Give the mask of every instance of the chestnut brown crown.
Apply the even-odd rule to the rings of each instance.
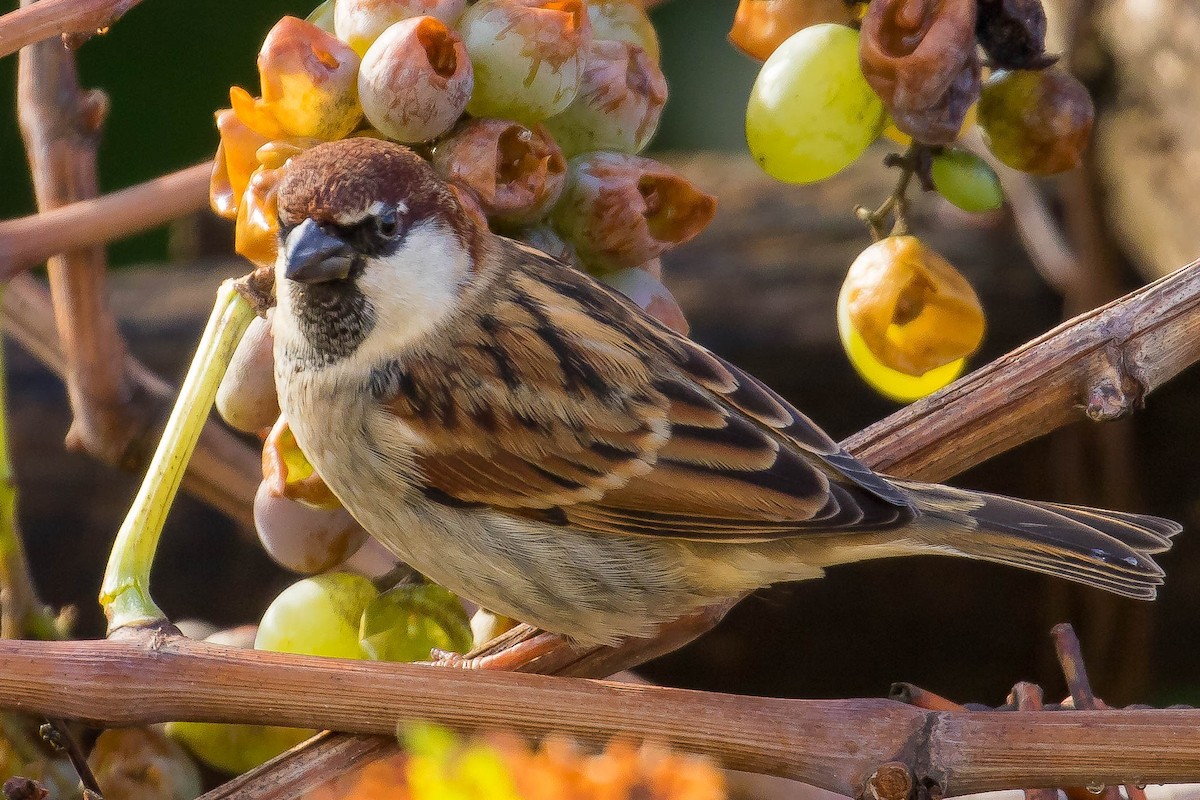
[[[376,203],[401,207],[403,215],[412,221],[440,214],[456,231],[465,232],[471,225],[451,189],[438,177],[426,161],[406,147],[378,139],[362,137],[323,143],[299,154],[290,161],[278,189],[278,216],[284,230],[309,218],[320,224],[348,225],[362,220]]]

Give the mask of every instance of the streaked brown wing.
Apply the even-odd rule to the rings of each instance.
[[[388,408],[425,442],[417,459],[431,498],[445,503],[489,505],[519,515],[596,532],[736,541],[761,540],[817,530],[894,526],[910,520],[913,512],[905,495],[858,463],[810,421],[759,381],[651,320],[615,292],[554,261],[519,251],[530,261],[492,285],[480,323],[466,326],[438,350],[395,370],[385,382]]]

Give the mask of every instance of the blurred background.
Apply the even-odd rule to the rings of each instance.
[[[822,581],[776,587],[743,601],[716,631],[641,671],[655,682],[723,691],[798,697],[881,696],[893,681],[908,680],[960,701],[1001,702],[1016,679],[1040,681],[1051,699],[1066,693],[1048,639],[1050,625],[1070,620],[1082,636],[1095,690],[1112,704],[1200,701],[1200,551],[1200,370],[1193,369],[1148,399],[1147,408],[1132,420],[1066,430],[1018,449],[955,479],[958,484],[1023,496],[1150,512],[1182,520],[1189,530],[1161,561],[1169,576],[1157,603],[1140,604],[999,567],[947,559],[909,559],[836,568]],[[815,187],[785,187],[758,173],[744,149],[743,107],[758,66],[725,43],[734,0],[674,0],[654,10],[672,94],[653,150],[721,200],[717,220],[701,237],[666,258],[666,280],[691,320],[694,338],[766,380],[839,439],[896,410],[858,380],[837,342],[834,303],[845,269],[870,238],[851,213],[857,203],[876,205],[891,188],[880,149],[837,178]],[[1087,168],[1042,186],[1086,273],[1066,298],[1052,290],[1037,272],[1006,212],[970,217],[929,195],[916,204],[922,237],[968,275],[983,300],[990,326],[977,365],[1200,254],[1200,196],[1188,176],[1200,174],[1200,92],[1188,78],[1200,64],[1200,9],[1146,1],[1053,4],[1060,45],[1097,100],[1098,130]],[[82,81],[107,92],[112,103],[100,153],[101,188],[111,191],[210,158],[218,142],[211,113],[228,104],[229,85],[256,88],[255,55],[264,34],[282,14],[307,15],[312,3],[157,0],[146,3],[78,52]],[[82,637],[103,632],[96,596],[107,551],[137,483],[61,446],[70,421],[63,386],[31,358],[10,344],[11,400],[22,522],[39,588],[48,603],[78,605]],[[135,353],[167,377],[181,378],[220,277],[246,271],[232,253],[232,226],[205,215],[110,247],[115,303]],[[268,560],[250,534],[184,496],[172,513],[155,573],[154,595],[173,618],[201,618],[223,626],[255,621],[272,597],[293,579]],[[0,216],[27,215],[34,204],[15,118],[0,123]],[[0,107],[14,108],[15,59],[0,60]]]

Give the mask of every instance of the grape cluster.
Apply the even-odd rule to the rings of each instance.
[[[902,170],[896,191],[878,210],[858,209],[877,241],[850,268],[838,302],[839,331],[848,357],[867,382],[887,396],[906,401],[928,394],[956,378],[983,338],[983,311],[968,283],[951,265],[912,236],[906,223],[907,189],[912,178],[967,212],[999,209],[1003,201],[998,177],[983,159],[954,144],[977,122],[989,150],[1006,166],[1035,175],[1053,175],[1080,165],[1095,115],[1086,89],[1045,52],[1046,16],[1038,0],[741,0],[729,38],[740,50],[765,61],[750,93],[745,130],[751,153],[766,172],[783,181],[808,184],[828,178],[856,161],[881,135],[909,148],[885,162]]]
[[[259,650],[346,659],[410,662],[429,659],[433,651],[464,653],[473,645],[472,624],[462,603],[448,591],[433,584],[404,582],[381,591],[370,579],[350,572],[328,572],[294,582],[273,600],[257,625],[219,632],[207,638],[208,642],[237,647],[252,647]],[[245,772],[314,735],[316,731],[264,725],[175,722],[167,724],[167,733],[210,767],[229,773]]]

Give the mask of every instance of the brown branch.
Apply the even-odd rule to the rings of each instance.
[[[71,53],[53,42],[43,42],[21,52],[19,88],[21,118],[39,203],[45,211],[35,216],[0,223],[0,280],[67,247],[81,248],[49,260],[50,297],[33,279],[16,276],[4,301],[8,327],[30,351],[65,379],[75,418],[67,445],[81,448],[103,461],[129,471],[140,471],[152,450],[164,407],[173,394],[172,388],[129,356],[108,304],[104,252],[97,244],[151,227],[204,206],[209,167],[200,165],[96,199],[95,144],[105,102],[98,93],[80,93]],[[252,522],[252,499],[260,475],[258,454],[215,423],[207,427],[190,466],[184,487],[248,527]]]
[[[75,418],[67,438],[68,447],[83,449],[113,465],[127,465],[133,456],[129,450],[137,417],[154,412],[144,396],[136,395],[124,372],[125,346],[107,302],[105,253],[101,247],[86,247],[50,259],[47,266],[59,338],[66,356],[66,382]],[[72,53],[54,42],[44,42],[22,49],[18,69],[18,110],[39,209],[46,210],[94,197],[98,192],[96,157],[100,129],[107,111],[107,99],[101,92],[80,90]],[[22,0],[22,7],[30,6],[33,0]]]
[[[115,22],[142,0],[43,0],[27,7],[23,2],[21,9],[0,16],[0,57],[6,56],[26,46],[60,35],[74,37],[89,36],[105,29]]]
[[[391,736],[400,719],[428,719],[462,730],[501,727],[534,737],[557,731],[591,743],[622,735],[651,739],[717,758],[725,767],[786,777],[856,796],[874,770],[890,761],[917,767],[917,780],[933,780],[948,794],[1006,788],[1080,783],[1171,782],[1193,777],[1200,768],[1200,711],[1150,710],[1049,713],[927,712],[888,700],[814,701],[749,697],[588,680],[305,657],[218,647],[184,639],[147,637],[140,641],[62,642],[0,642],[0,705],[31,714],[56,714],[106,726],[139,725],[177,719],[318,727]]]
[[[211,163],[206,162],[115,192],[92,199],[76,202],[34,215],[0,222],[0,282],[65,251],[110,242],[166,223],[207,206]]]

